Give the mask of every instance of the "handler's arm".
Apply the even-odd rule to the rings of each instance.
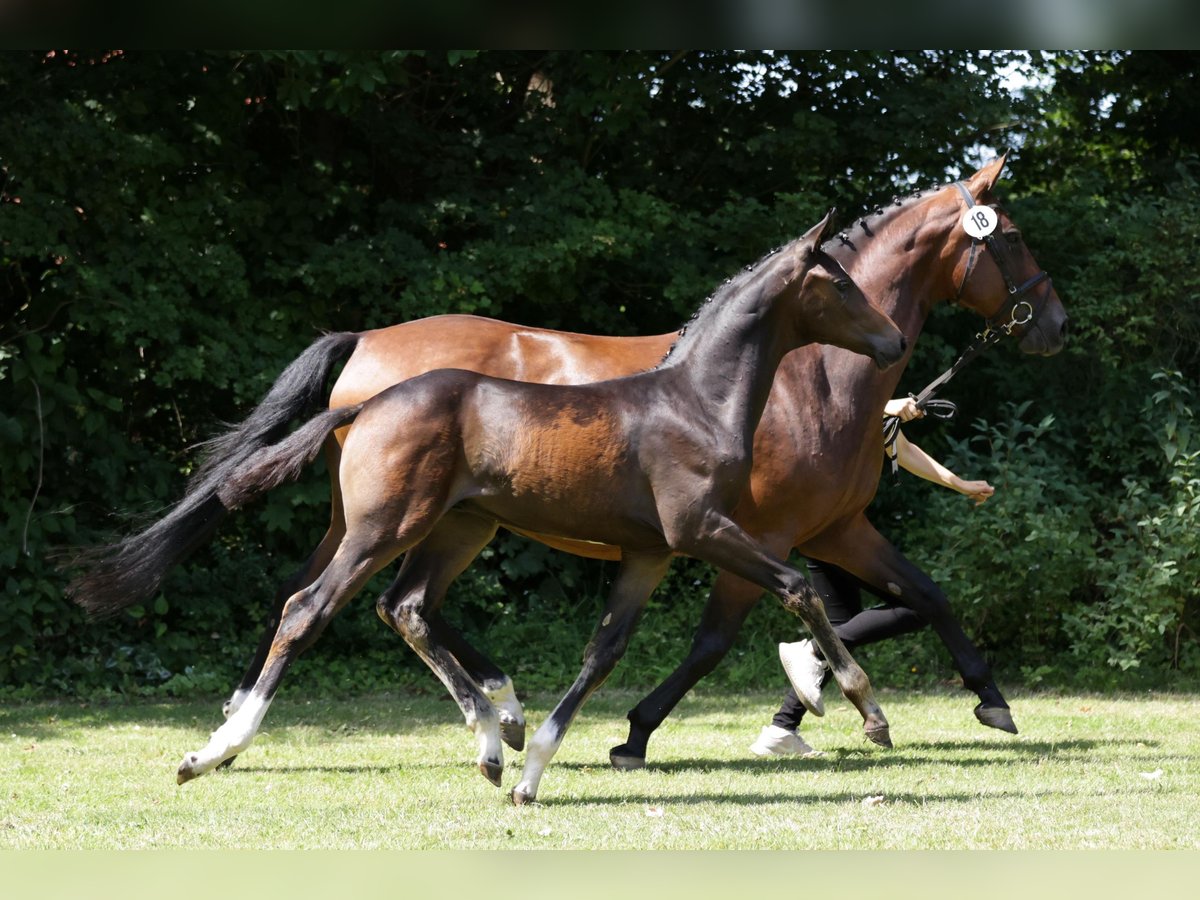
[[[965,481],[911,442],[900,431],[897,435],[895,445],[897,462],[901,467],[917,476],[968,496],[978,505],[986,501],[994,492],[994,488],[985,481]]]

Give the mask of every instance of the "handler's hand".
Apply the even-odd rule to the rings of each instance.
[[[915,418],[921,418],[925,416],[925,411],[918,406],[914,398],[898,398],[888,401],[884,411],[885,415],[898,417],[903,422],[908,422]]]
[[[987,482],[982,480],[976,481],[964,481],[959,491],[974,501],[976,506],[980,505],[993,495],[995,491],[994,487]]]

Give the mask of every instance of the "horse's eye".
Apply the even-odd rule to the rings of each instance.
[[[849,292],[851,285],[850,281],[845,279],[840,279],[835,281],[835,288],[843,295]]]
[[[1014,230],[1012,231],[1005,232],[1005,237],[1008,243],[1013,246],[1019,245],[1022,241],[1022,236],[1020,232]]]

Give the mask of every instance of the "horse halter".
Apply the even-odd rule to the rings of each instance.
[[[1050,276],[1042,269],[1021,284],[1017,284],[1009,271],[996,234],[995,226],[980,238],[973,235],[970,254],[962,280],[951,303],[958,303],[978,260],[978,251],[981,245],[986,246],[995,262],[1008,291],[1008,299],[993,316],[985,320],[985,330],[977,337],[989,343],[999,339],[1002,333],[1008,336],[1016,327],[1031,325],[1040,315],[1050,291],[1044,291],[1033,303],[1025,297],[1041,282],[1050,282]],[[971,194],[960,180],[953,183],[965,200],[969,211],[978,206]]]
[[[911,395],[919,408],[938,418],[951,419],[957,412],[957,406],[950,400],[935,398],[935,394],[982,351],[1018,327],[1032,325],[1040,314],[1050,293],[1048,289],[1032,302],[1025,297],[1042,282],[1051,283],[1050,276],[1043,269],[1022,283],[1016,284],[1008,269],[996,235],[997,224],[993,222],[991,230],[977,237],[973,233],[970,254],[962,280],[951,303],[958,303],[978,260],[978,252],[981,245],[986,247],[992,256],[1007,288],[1008,298],[992,317],[986,319],[984,329],[953,365],[916,395]],[[884,453],[890,459],[893,475],[898,469],[895,447],[901,421],[895,416],[884,416]],[[979,206],[962,182],[954,182],[966,202],[969,211]],[[986,216],[975,224],[982,225],[988,220]]]

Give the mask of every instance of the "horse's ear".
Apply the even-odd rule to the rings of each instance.
[[[820,248],[821,244],[833,237],[836,232],[834,225],[834,220],[837,208],[831,208],[823,219],[801,237],[801,245],[805,256],[807,257]]]
[[[966,185],[973,196],[977,199],[984,193],[992,190],[999,177],[1007,159],[1008,151],[1005,151],[1001,156],[986,165],[966,179]]]

